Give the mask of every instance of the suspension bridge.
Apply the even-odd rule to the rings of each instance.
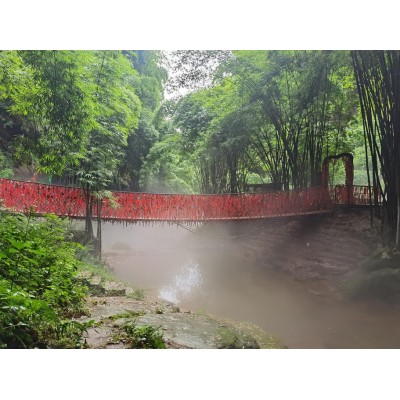
[[[337,204],[345,204],[355,206],[369,206],[373,190],[366,186],[351,186],[341,185],[333,188],[321,187],[314,187],[303,190],[283,191],[267,193],[224,194],[218,195],[172,194],[137,193],[133,192],[112,192],[112,200],[104,199],[100,202],[94,202],[92,212],[94,218],[98,216],[99,210],[101,219],[105,220],[126,222],[149,221],[182,222],[195,222],[263,219],[318,214],[331,213]],[[52,185],[12,180],[0,178],[0,200],[3,206],[11,211],[26,213],[33,210],[38,215],[55,214],[62,217],[77,218],[85,218],[87,207],[87,194],[82,188]]]

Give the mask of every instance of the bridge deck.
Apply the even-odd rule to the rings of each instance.
[[[327,213],[332,211],[334,206],[331,193],[326,189],[319,187],[315,187],[304,190],[258,194],[193,195],[119,192],[113,192],[114,201],[104,200],[102,204],[101,217],[106,220],[125,221],[146,221],[191,222],[262,219]],[[0,178],[0,197],[5,207],[18,212],[26,212],[32,207],[37,214],[54,214],[74,218],[84,218],[86,214],[85,192],[79,188],[49,185],[11,180]],[[93,207],[93,216],[96,217],[98,212],[97,205]],[[357,198],[352,191],[352,201]],[[362,194],[366,193],[364,188]]]

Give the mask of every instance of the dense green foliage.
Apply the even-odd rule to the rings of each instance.
[[[155,51],[2,51],[0,57],[0,114],[3,143],[0,148],[7,157],[30,168],[32,173],[46,172],[50,178],[61,176],[64,182],[76,182],[86,189],[89,215],[97,192],[107,188],[172,192],[242,192],[247,183],[273,182],[277,188],[304,187],[319,184],[322,159],[329,154],[355,150],[363,145],[350,53],[336,51],[176,51],[168,58]],[[176,89],[185,86],[197,89],[177,100],[163,101],[163,90],[167,77],[165,69],[160,66],[166,60],[174,71],[168,85]]]
[[[248,183],[272,183],[276,189],[302,188],[321,184],[321,162],[330,155],[346,152],[355,154],[355,183],[377,185],[388,197],[384,197],[386,218],[392,235],[396,232],[399,244],[400,219],[397,183],[398,170],[396,138],[398,119],[398,52],[300,51],[176,51],[170,54],[158,51],[66,51],[0,51],[0,175],[10,177],[17,167],[23,166],[40,179],[80,185],[86,190],[87,214],[86,230],[89,236],[93,236],[91,217],[93,206],[110,189],[142,191],[216,193],[244,192]],[[338,163],[330,168],[331,185],[344,183],[344,168]],[[163,100],[165,86],[175,90],[186,89],[186,94]],[[167,83],[167,68],[172,74]]]
[[[162,83],[165,78],[165,71],[158,65],[159,53],[139,51],[0,51],[0,135],[0,175],[11,176],[7,163],[10,159],[16,167],[23,165],[29,169],[33,178],[38,174],[51,183],[55,180],[62,182],[78,184],[86,190],[87,214],[86,230],[89,236],[93,236],[91,218],[91,211],[99,193],[110,186],[139,190],[139,175],[143,159],[158,136],[153,120],[162,98]]]
[[[12,162],[7,154],[0,151],[0,177],[3,178],[12,178],[13,176],[13,171],[12,166],[13,168]]]
[[[369,183],[378,188],[382,196],[380,200],[376,192],[374,200],[376,214],[384,219],[390,236],[394,239],[396,246],[400,248],[400,187],[399,183],[400,163],[400,104],[399,100],[400,76],[400,51],[351,51],[360,101],[360,105],[364,130],[364,138],[366,153],[370,153],[371,174],[367,174]],[[382,214],[378,203],[383,202],[383,212]]]
[[[97,241],[93,238],[92,211],[96,202],[101,211],[101,199],[111,196],[111,190],[193,193],[238,193],[246,191],[246,184],[270,183],[279,191],[320,185],[322,162],[326,156],[347,152],[354,154],[354,184],[378,186],[382,197],[375,196],[375,214],[383,220],[393,244],[400,246],[399,134],[400,130],[400,51],[177,51],[166,61],[164,52],[139,50],[125,51],[21,51],[0,51],[0,177],[12,178],[18,169],[28,171],[27,179],[78,185],[84,189],[86,204],[86,238],[101,252],[101,215],[98,216]],[[82,334],[91,323],[82,324],[70,319],[83,313],[86,288],[78,277],[78,269],[86,264],[79,255],[84,249],[74,242],[67,224],[53,216],[42,217],[11,215],[2,209],[0,213],[0,347],[12,348],[53,347],[83,347]],[[380,291],[383,286],[388,293],[398,294],[399,271],[385,261],[363,275],[363,285],[352,289],[356,293]],[[124,339],[134,348],[164,348],[165,344],[160,329],[128,323],[123,326]],[[167,80],[166,65],[174,73],[168,85],[175,90],[191,88],[189,92],[164,101],[163,93]],[[330,185],[344,184],[345,172],[342,164],[337,163],[330,166]],[[144,293],[135,292],[131,296],[139,299]]]
[[[76,275],[81,264],[76,255],[79,245],[70,241],[69,226],[54,215],[39,219],[33,216],[11,215],[1,210],[0,218],[0,346],[12,348],[51,347],[82,347],[81,335],[86,326],[68,319],[80,315],[84,310],[84,301],[87,291]]]
[[[128,55],[135,69],[139,72],[136,87],[136,91],[142,106],[140,117],[135,134],[129,136],[124,159],[119,168],[119,187],[124,189],[128,188],[134,191],[138,191],[146,186],[146,182],[142,186],[140,182],[140,175],[144,161],[154,143],[158,140],[160,133],[160,110],[163,92],[163,82],[167,79],[166,71],[159,67],[160,53],[147,51],[137,51]]]
[[[174,61],[180,69],[185,62],[198,72],[198,76],[187,68],[177,72],[178,76],[174,81],[175,85],[184,84],[197,87],[197,90],[184,96],[171,107],[168,116],[173,123],[168,133],[160,137],[160,144],[156,144],[149,154],[150,165],[145,164],[145,173],[154,179],[157,174],[172,190],[184,187],[181,182],[177,185],[176,165],[185,170],[178,175],[189,186],[185,189],[209,193],[242,192],[247,183],[272,182],[275,187],[283,189],[298,188],[320,184],[322,160],[328,155],[353,150],[362,143],[362,133],[357,104],[357,96],[349,52],[311,51],[235,51],[229,52],[176,52],[174,58],[181,56],[181,62]],[[213,73],[206,78],[213,83],[199,89],[199,79],[204,79],[205,71],[199,64],[199,59],[204,60],[205,65],[213,65]]]
[[[176,51],[169,59],[173,74],[168,86],[174,90],[191,88],[187,93],[165,101],[163,94],[167,78],[165,53],[157,51],[21,51],[0,51],[0,177],[12,178],[18,169],[28,170],[28,179],[78,185],[84,189],[86,202],[86,240],[93,240],[92,211],[96,201],[101,211],[101,198],[112,196],[110,190],[194,193],[241,193],[252,183],[271,183],[278,190],[303,188],[321,184],[321,164],[326,156],[347,152],[354,154],[354,184],[378,186],[382,197],[375,196],[375,214],[383,220],[392,241],[400,246],[399,134],[400,130],[400,51]],[[82,333],[90,324],[82,324],[70,319],[84,312],[86,288],[78,278],[78,269],[86,263],[78,257],[83,248],[74,242],[67,224],[53,216],[42,217],[11,215],[2,209],[0,213],[0,347],[14,348],[51,347],[83,347]],[[399,270],[380,261],[379,268],[367,271],[363,285],[354,292],[382,290],[398,295]],[[134,348],[161,348],[165,346],[160,329],[128,323],[123,326],[126,341]],[[330,166],[330,185],[344,184],[345,171],[341,163]],[[96,249],[101,252],[101,219],[99,214]]]

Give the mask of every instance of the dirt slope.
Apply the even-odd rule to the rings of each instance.
[[[370,227],[369,214],[368,210],[362,209],[336,210],[335,215],[329,215],[317,217],[306,217],[294,219],[287,221],[278,221],[266,222],[257,234],[242,236],[243,245],[249,256],[254,258],[268,267],[290,274],[299,280],[325,279],[331,281],[336,281],[338,277],[354,268],[374,251],[379,245]]]

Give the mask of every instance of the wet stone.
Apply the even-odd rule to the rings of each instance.
[[[100,295],[104,295],[105,290],[104,289],[102,286],[102,279],[100,276],[94,275],[96,276],[91,276],[87,281],[86,279],[86,284],[89,288],[92,294]]]
[[[78,278],[84,280],[89,281],[91,276],[92,276],[92,275],[91,271],[85,270],[83,271],[82,271],[78,274]]]
[[[221,326],[218,330],[216,338],[217,348],[222,349],[259,349],[260,347],[255,339],[249,335],[232,328],[225,326]]]
[[[171,303],[167,304],[149,300],[145,303],[121,296],[117,297],[106,297],[102,296],[89,298],[88,305],[91,311],[91,315],[80,320],[82,322],[93,320],[101,324],[94,328],[90,328],[85,336],[89,348],[128,348],[123,339],[123,324],[130,321],[137,325],[149,325],[161,328],[165,342],[168,348],[214,349],[233,348],[241,349],[260,348],[285,348],[275,339],[268,336],[258,328],[249,329],[248,324],[235,325],[227,320],[222,321],[206,315],[179,312],[177,307]],[[164,313],[157,313],[157,308],[162,308]]]
[[[232,327],[224,326],[222,328],[219,322],[206,316],[202,316],[192,315],[189,319],[187,315],[179,314],[172,314],[156,315],[148,314],[141,317],[137,320],[137,324],[149,324],[155,326],[160,326],[164,332],[164,338],[177,344],[183,347],[197,349],[228,348],[232,349],[234,348],[241,349],[260,348],[256,340],[251,336],[241,332]]]
[[[89,281],[88,281],[90,285],[95,286],[99,286],[101,285],[101,281],[102,281],[101,277],[96,275],[97,276],[94,276],[90,277]]]
[[[125,286],[122,283],[118,282],[106,282],[103,287],[104,287],[105,295],[108,296],[125,296],[126,290]]]

